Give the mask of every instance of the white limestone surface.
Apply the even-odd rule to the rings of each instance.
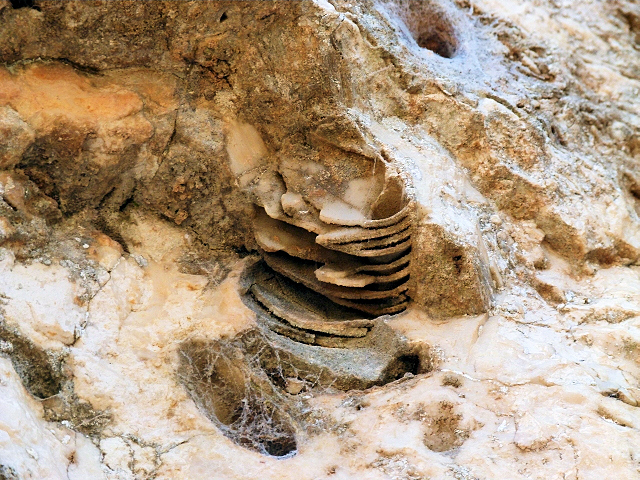
[[[546,304],[533,290],[518,286],[502,292],[491,314],[437,321],[414,309],[398,316],[389,324],[412,340],[428,347],[434,363],[434,371],[361,392],[321,392],[305,394],[308,407],[307,431],[298,436],[298,454],[286,459],[264,456],[237,445],[227,438],[198,409],[178,380],[178,346],[183,339],[232,337],[253,323],[253,315],[240,301],[237,283],[241,262],[217,288],[208,285],[206,276],[180,274],[174,259],[188,241],[177,228],[140,216],[136,220],[140,246],[131,256],[121,256],[101,290],[89,301],[87,322],[79,339],[67,348],[76,394],[96,409],[110,412],[111,420],[100,436],[90,439],[59,424],[43,421],[40,403],[26,393],[8,359],[1,359],[0,464],[13,468],[22,478],[195,479],[381,479],[464,478],[635,479],[640,475],[640,389],[640,316],[632,314],[640,307],[640,268],[618,267],[601,271],[583,281],[568,277],[559,270],[556,279],[559,290],[571,285],[570,301],[556,309]],[[3,295],[4,316],[15,325],[32,325],[31,308],[15,308],[14,304],[42,305],[56,288],[61,299],[75,288],[73,281],[61,274],[61,267],[14,263],[3,270],[23,285],[20,296]],[[34,334],[32,340],[46,349],[56,347],[46,336]],[[34,279],[44,277],[57,279],[43,290]],[[605,303],[609,314],[600,314]]]
[[[16,474],[18,478],[26,480],[55,479],[84,480],[105,478],[100,460],[100,452],[85,436],[61,425],[47,422],[42,419],[42,407],[26,392],[12,366],[11,361],[5,358],[0,358],[0,465],[4,465],[4,474],[11,479],[9,472]]]

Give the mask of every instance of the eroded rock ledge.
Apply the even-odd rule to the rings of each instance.
[[[631,2],[549,2],[451,1],[179,2],[0,0],[0,478],[212,478],[348,478],[633,478],[640,474],[638,408],[640,401],[640,119],[638,115],[640,10]]]

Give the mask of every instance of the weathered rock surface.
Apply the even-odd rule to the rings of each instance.
[[[640,77],[640,11],[634,2],[487,0],[257,2],[0,1],[0,478],[76,479],[425,478],[638,478],[640,474]]]

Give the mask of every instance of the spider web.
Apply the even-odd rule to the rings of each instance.
[[[196,404],[224,435],[237,444],[265,455],[280,457],[295,456],[297,449],[296,437],[314,425],[309,425],[310,409],[306,401],[311,391],[315,394],[334,392],[333,386],[319,383],[323,372],[304,371],[287,360],[286,356],[270,346],[268,339],[258,330],[252,330],[239,337],[214,341],[189,340],[181,344],[178,377]]]

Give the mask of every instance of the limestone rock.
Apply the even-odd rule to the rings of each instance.
[[[0,478],[225,478],[399,478],[637,478],[638,473],[640,383],[640,118],[638,114],[640,13],[632,1],[395,0],[280,2],[232,2],[0,0]]]

